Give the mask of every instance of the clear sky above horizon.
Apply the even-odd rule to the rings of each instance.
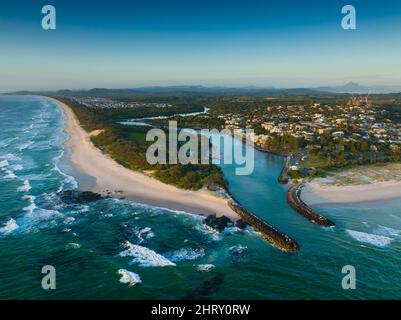
[[[34,90],[73,89],[99,87],[132,87],[154,85],[198,85],[305,87],[343,84],[349,81],[355,81],[365,85],[401,85],[401,0],[303,1],[285,0],[277,1],[191,0],[183,1],[94,1],[60,0],[53,1],[3,0],[0,5],[0,91],[27,89]],[[55,5],[57,12],[57,30],[46,31],[41,28],[41,9],[44,4]],[[342,30],[341,25],[341,7],[347,4],[355,5],[357,17],[357,30]]]

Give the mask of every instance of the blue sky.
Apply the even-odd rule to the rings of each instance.
[[[301,87],[342,84],[349,81],[356,81],[365,84],[401,84],[401,2],[397,0],[296,1],[292,0],[270,1],[225,1],[194,0],[180,1],[89,1],[67,0],[57,1],[13,0],[3,0],[0,6],[0,91],[20,89],[43,89],[109,87],[133,87],[151,85],[203,85]],[[45,32],[41,27],[41,7],[46,4],[55,5],[57,12],[57,30]],[[357,31],[343,30],[341,26],[341,7],[346,4],[355,5],[357,16]]]

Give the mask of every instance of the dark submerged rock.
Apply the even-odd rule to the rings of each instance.
[[[219,291],[221,286],[223,285],[225,276],[223,273],[214,273],[216,274],[212,274],[209,278],[204,281],[202,285],[188,294],[188,295],[182,298],[185,300],[191,300],[195,299],[204,300],[213,299]]]
[[[203,219],[203,223],[210,227],[219,231],[220,232],[222,232],[225,228],[229,226],[233,226],[233,222],[228,218],[225,216],[217,217],[214,215],[209,215],[204,221]]]
[[[244,221],[241,219],[240,219],[236,221],[235,226],[236,228],[237,226],[237,228],[242,230],[246,228],[249,224]]]
[[[89,191],[83,191],[83,192],[75,190],[67,190],[63,192],[62,193],[60,197],[66,203],[86,203],[93,202],[99,200],[103,198],[100,194]]]

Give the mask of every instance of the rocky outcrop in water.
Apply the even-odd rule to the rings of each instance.
[[[210,215],[205,219],[204,218],[203,223],[211,228],[215,229],[219,232],[223,232],[225,228],[234,226],[239,229],[244,230],[249,224],[244,221],[245,220],[239,219],[234,222],[225,216],[217,217],[214,215]]]
[[[246,228],[249,224],[244,221],[245,220],[239,219],[238,219],[235,224],[235,228],[236,226],[237,228],[242,230]]]
[[[210,227],[219,231],[220,232],[221,232],[227,227],[233,226],[234,225],[232,221],[228,218],[225,216],[217,217],[214,215],[209,215],[204,221],[203,219],[203,223]]]
[[[76,190],[67,190],[63,192],[62,192],[60,196],[61,199],[66,203],[77,203],[79,204],[92,202],[97,201],[103,198],[100,194],[89,191],[81,191],[83,192]]]

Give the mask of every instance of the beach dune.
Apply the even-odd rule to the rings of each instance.
[[[65,130],[68,134],[69,138],[66,142],[66,146],[69,150],[70,157],[69,159],[73,169],[80,173],[75,176],[79,186],[83,175],[92,177],[95,181],[94,186],[91,191],[106,195],[110,192],[110,196],[121,197],[138,202],[168,209],[184,211],[192,213],[205,215],[212,214],[219,216],[224,215],[234,220],[240,218],[228,205],[226,199],[214,195],[207,191],[194,191],[184,190],[168,185],[139,172],[135,172],[124,167],[116,162],[93,145],[87,132],[81,128],[78,120],[72,110],[65,104],[55,99],[49,98],[63,110],[65,118]]]

